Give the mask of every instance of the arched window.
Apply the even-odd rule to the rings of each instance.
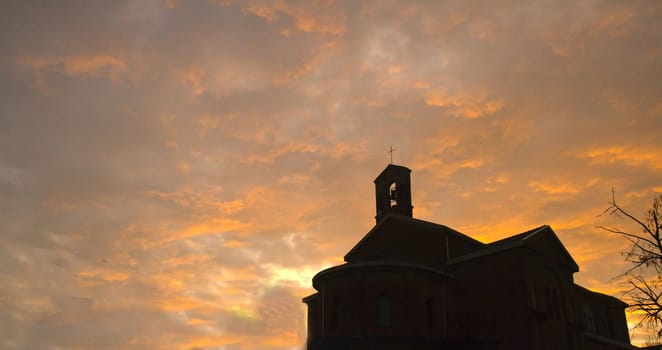
[[[434,301],[431,297],[427,299],[426,307],[428,328],[432,331],[435,327],[435,320],[434,305]]]
[[[391,325],[391,309],[390,298],[384,294],[381,294],[378,299],[378,325],[382,327],[387,327]]]

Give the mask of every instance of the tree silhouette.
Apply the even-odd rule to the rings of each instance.
[[[654,198],[652,206],[646,213],[644,218],[640,219],[631,214],[617,203],[612,188],[612,199],[609,203],[610,205],[601,215],[607,214],[626,219],[641,228],[641,232],[630,232],[621,230],[615,227],[597,226],[599,228],[627,239],[630,243],[629,249],[621,253],[625,261],[631,264],[629,269],[617,277],[623,280],[627,288],[623,299],[629,304],[629,308],[643,315],[635,327],[645,326],[656,331],[658,337],[662,337],[662,241],[661,232],[662,219],[661,215],[662,203],[662,194]]]

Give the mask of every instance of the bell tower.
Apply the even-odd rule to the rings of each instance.
[[[394,213],[411,217],[413,216],[413,209],[411,195],[411,183],[410,176],[411,170],[405,167],[393,164],[389,164],[374,181],[375,185],[376,203],[376,220],[378,224],[388,213]]]

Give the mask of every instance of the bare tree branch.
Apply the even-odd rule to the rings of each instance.
[[[641,227],[641,233],[635,233],[608,226],[596,226],[601,230],[624,237],[630,244],[628,250],[621,253],[627,263],[631,263],[631,267],[616,278],[623,280],[628,287],[624,293],[624,300],[629,304],[629,308],[642,314],[641,318],[634,328],[645,327],[656,330],[657,336],[662,338],[662,240],[660,233],[660,209],[662,209],[662,195],[654,198],[652,208],[648,210],[644,219],[640,220],[623,208],[616,202],[614,191],[612,187],[612,200],[608,202],[610,206],[603,211],[599,216],[607,214],[619,217],[623,217]]]

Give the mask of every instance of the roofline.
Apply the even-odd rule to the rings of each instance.
[[[390,163],[385,167],[373,181],[373,183],[377,181],[384,173],[387,169],[391,168],[395,168],[405,170],[409,172],[410,173],[412,172],[411,169],[407,168],[407,167]]]
[[[348,259],[358,248],[364,244],[364,243],[372,234],[375,231],[380,227],[394,215],[390,213],[389,213],[364,235],[354,246],[343,257],[344,261],[348,261]]]
[[[450,227],[444,225],[431,222],[411,217],[406,217],[409,219],[418,223],[434,227],[435,228],[439,228],[444,229],[449,231],[457,237],[463,239],[472,243],[477,244],[483,246],[486,244],[473,238],[469,236]]]
[[[616,303],[625,308],[625,307],[629,307],[629,304],[628,304],[620,299],[611,295],[591,290],[587,288],[577,284],[574,284],[574,287],[581,290],[582,291],[587,293],[604,299],[608,299],[614,303]]]
[[[316,284],[317,280],[324,277],[326,275],[340,271],[365,268],[393,268],[412,269],[426,272],[438,275],[445,278],[451,278],[454,276],[446,271],[419,264],[397,261],[376,260],[372,261],[347,263],[328,268],[317,273],[312,279],[313,288],[317,289]]]
[[[562,249],[562,250],[572,263],[573,265],[573,269],[575,272],[579,272],[579,266],[572,256],[568,251],[560,240],[559,238],[552,228],[548,225],[544,225],[545,228],[547,228],[551,231],[552,235],[552,236],[557,242]]]
[[[494,246],[487,245],[487,247],[477,251],[470,253],[454,258],[449,259],[448,265],[453,265],[485,256],[498,253],[504,251],[512,249],[518,247],[524,247],[525,245],[523,241],[519,240],[514,240],[508,243]]]
[[[373,233],[387,221],[391,219],[403,219],[431,227],[435,229],[441,229],[450,233],[459,238],[481,246],[485,246],[485,243],[479,241],[473,238],[447,226],[419,219],[396,213],[388,213],[369,231],[362,238],[350,251],[345,254],[344,259],[346,261],[364,244]]]
[[[538,233],[543,231],[543,229],[548,227],[551,228],[549,225],[541,225],[541,226],[525,231],[521,233],[502,238],[502,239],[488,243],[487,245],[493,245],[502,243],[506,241],[511,240],[518,236],[523,235],[525,236],[521,240],[525,240],[530,238]]]
[[[549,230],[554,238],[560,246],[564,254],[568,257],[572,264],[570,267],[573,272],[577,272],[579,267],[565,247],[556,235],[550,225],[543,225],[531,230],[495,241],[486,245],[483,249],[460,256],[449,260],[448,264],[450,265],[460,263],[485,256],[527,245],[525,241],[536,236],[542,232]]]
[[[302,302],[307,304],[310,300],[318,296],[319,294],[320,293],[316,292],[314,293],[302,298]]]

